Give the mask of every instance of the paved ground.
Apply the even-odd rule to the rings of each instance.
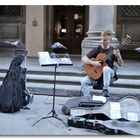
[[[33,126],[32,126],[36,121],[45,116],[52,110],[52,97],[48,96],[41,96],[36,95],[35,97],[34,95],[34,99],[33,103],[29,106],[30,108],[30,110],[21,109],[20,111],[12,114],[8,113],[0,113],[0,134],[1,136],[6,135],[34,135],[43,135],[47,136],[54,135],[52,136],[59,135],[66,135],[64,136],[71,135],[100,135],[100,136],[105,134],[100,133],[97,131],[90,130],[78,128],[71,127],[67,128],[62,121],[58,120],[57,119],[53,117],[45,119],[43,119]],[[62,114],[61,109],[62,105],[70,98],[65,97],[65,98],[60,97],[56,97],[55,110],[56,112],[63,121],[67,124],[67,120],[68,116]],[[48,116],[52,116],[52,112],[51,114]]]
[[[4,113],[0,112],[0,135],[3,136],[16,136],[14,135],[27,136],[31,135],[33,136],[37,135],[41,136],[43,135],[47,136],[64,135],[86,135],[84,136],[91,135],[104,135],[96,131],[83,129],[75,128],[74,127],[68,128],[64,125],[62,121],[58,120],[53,117],[46,119],[44,119],[39,122],[33,126],[31,125],[44,116],[46,116],[52,109],[53,101],[51,96],[48,96],[36,95],[35,94],[33,103],[29,106],[31,110],[24,110],[22,109],[18,112],[12,114],[10,113]],[[71,98],[65,97],[56,97],[55,109],[60,118],[67,124],[67,120],[68,116],[64,115],[61,111],[61,108],[64,103]],[[27,62],[27,66],[26,64],[28,70],[54,70],[54,68],[53,67],[49,68],[43,67],[45,68],[40,67],[38,60],[38,58],[28,58],[26,62]],[[2,56],[0,59],[1,59],[0,64],[1,69],[8,69],[10,65],[12,58],[13,57],[8,57]],[[69,70],[78,71],[79,67],[76,66],[78,65],[80,61],[74,60],[75,67],[66,67],[63,69]],[[51,114],[48,116],[52,116],[52,112]]]

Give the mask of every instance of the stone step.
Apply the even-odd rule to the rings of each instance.
[[[82,71],[81,70],[77,71],[69,71],[69,69],[66,70],[68,71],[62,71],[64,70],[60,69],[56,72],[56,95],[59,96],[78,96],[82,95],[81,90],[80,82],[81,80],[85,75],[86,74]],[[34,94],[42,94],[53,95],[54,83],[54,71],[50,69],[44,70],[46,69],[37,70],[33,70],[33,69],[27,71],[27,76],[26,74],[27,80],[26,85],[30,92]],[[140,91],[139,93],[140,87],[140,75],[134,73],[130,75],[123,73],[124,74],[119,73],[118,75],[119,79],[110,87],[110,94],[113,95],[119,96],[130,95],[140,95]],[[4,77],[5,77],[7,70],[8,69],[1,69],[0,72],[0,85],[2,82]],[[91,94],[97,95],[101,95],[103,91],[99,90],[95,90],[91,88]]]
[[[76,69],[76,71],[72,70],[74,71],[71,71],[67,69],[65,70],[67,71],[65,71],[61,69],[59,69],[56,73],[57,76],[71,76],[80,77],[84,77],[86,75],[84,71],[81,71],[80,67],[78,72]],[[42,69],[36,69],[38,70],[29,69],[27,72],[27,76],[28,74],[43,75],[54,75],[54,72],[51,67],[51,69],[44,69],[40,68]],[[140,79],[140,74],[136,73],[135,72],[130,74],[126,73],[127,74],[123,73],[120,73],[119,71],[118,76],[119,78],[126,79]],[[6,73],[7,71],[7,69],[1,68],[0,71],[0,73]]]
[[[140,80],[138,79],[122,79],[124,78],[122,75],[122,78],[120,78],[111,85],[113,87],[119,87],[132,88],[136,88],[140,89]],[[38,83],[44,83],[53,84],[54,82],[54,75],[45,75],[31,74],[27,74],[27,82]],[[59,75],[57,76],[56,77],[56,84],[63,85],[80,85],[80,82],[83,77],[79,76],[67,76]],[[5,78],[6,73],[0,73],[0,80],[3,81],[4,76]]]
[[[81,90],[81,86],[75,85],[60,85],[56,84],[55,89],[56,89],[55,91],[55,95],[58,96],[62,96],[66,97],[65,96],[69,97],[76,96],[81,96],[82,94]],[[54,86],[53,84],[37,83],[29,83],[31,82],[27,83],[27,87],[31,93],[39,95],[53,95],[54,91]],[[120,98],[126,96],[131,96],[131,95],[135,96],[140,97],[140,90],[138,89],[126,88],[114,87],[110,87],[110,90],[109,91],[111,96],[119,97]],[[90,86],[91,94],[94,95],[102,95],[102,90],[96,90],[91,87]]]
[[[139,90],[140,86],[140,80],[138,79],[123,79],[119,78],[118,80],[114,82],[115,83],[110,86],[114,87],[118,87],[133,88],[138,88]],[[54,82],[54,76],[52,75],[39,75],[31,74],[27,74],[27,82],[38,83],[44,83],[53,84]],[[56,84],[63,85],[80,85],[80,82],[83,77],[66,76],[62,76],[58,75],[57,77],[56,75]],[[0,73],[0,80],[2,81],[6,74],[7,73]]]
[[[126,87],[131,88],[140,88],[140,80],[136,79],[137,80],[131,79],[118,79],[118,80],[114,82],[115,83],[110,86],[115,87],[124,87],[128,88]],[[83,77],[79,77],[67,76],[57,76],[56,79],[56,84],[63,85],[78,85],[82,84],[79,82],[81,81]],[[52,83],[54,82],[54,78],[53,76],[45,75],[27,75],[27,82],[43,83]]]

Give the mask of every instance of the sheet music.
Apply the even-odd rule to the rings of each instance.
[[[61,57],[51,58],[49,53],[47,52],[38,52],[39,62],[41,66],[46,65],[56,65],[54,64],[61,65],[72,65],[72,62],[69,57]]]
[[[106,101],[106,97],[102,96],[99,96],[93,95],[93,100],[100,101],[102,101],[104,104]]]
[[[50,56],[48,52],[40,52],[38,53],[39,59],[40,66],[41,65],[48,64],[52,64]]]

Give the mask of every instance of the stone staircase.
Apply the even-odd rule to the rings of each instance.
[[[80,96],[82,95],[81,90],[80,82],[81,80],[85,75],[85,73],[81,71],[60,71],[60,70],[56,72],[56,87],[55,85],[56,90],[55,92],[56,96]],[[29,70],[27,74],[27,80],[26,85],[30,92],[34,94],[43,95],[51,95],[53,94],[54,84],[54,72],[49,71]],[[122,97],[127,95],[131,95],[139,97],[140,95],[140,75],[126,75],[120,74],[118,75],[119,79],[110,87],[110,92],[111,96]],[[3,79],[4,78],[7,71],[6,69],[1,69],[0,72],[0,84],[2,83]],[[98,95],[102,95],[102,91],[93,89],[90,86],[91,90],[91,94]]]

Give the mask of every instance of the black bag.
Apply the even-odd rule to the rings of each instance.
[[[102,76],[98,79],[97,79],[93,85],[93,89],[97,89],[102,90],[103,88],[103,73]],[[116,70],[117,68],[114,67],[113,69],[114,69],[115,74],[113,78],[111,78],[110,84],[113,84],[114,81],[118,80],[118,75],[117,77]]]
[[[101,89],[102,91],[103,87],[103,75],[98,79],[96,80],[93,86],[93,89]]]
[[[6,75],[0,88],[0,110],[3,112],[15,112],[21,109],[21,108],[29,103],[29,95],[26,95],[26,89],[25,84],[26,70],[27,72],[26,68],[23,68],[19,65],[21,65],[23,61],[25,56],[21,54],[17,54],[13,59],[10,65],[9,70],[8,70]]]

